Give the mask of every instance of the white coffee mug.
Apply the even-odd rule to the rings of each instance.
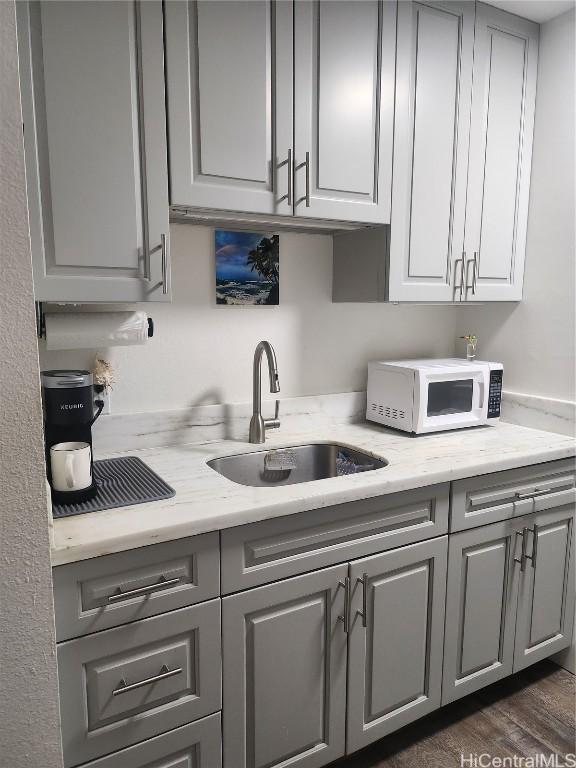
[[[50,453],[52,484],[54,490],[63,492],[84,490],[92,485],[92,475],[91,448],[88,442],[64,442],[51,446]]]

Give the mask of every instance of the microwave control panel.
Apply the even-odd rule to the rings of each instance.
[[[503,374],[503,370],[491,370],[490,374],[489,393],[487,418],[496,418],[500,416],[501,404],[501,398]]]

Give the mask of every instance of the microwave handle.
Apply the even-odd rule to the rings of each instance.
[[[482,380],[478,382],[479,396],[479,406],[482,410],[483,409],[485,404],[485,398],[486,386],[484,380]]]

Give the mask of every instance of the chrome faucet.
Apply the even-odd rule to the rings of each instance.
[[[264,443],[266,429],[280,428],[279,413],[279,400],[276,400],[274,419],[263,419],[261,412],[261,365],[262,355],[265,351],[268,363],[270,386],[270,392],[277,394],[280,390],[276,359],[273,347],[268,341],[260,341],[255,349],[253,367],[253,414],[250,421],[249,438],[250,443]]]

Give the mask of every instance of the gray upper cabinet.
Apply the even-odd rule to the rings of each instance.
[[[335,239],[334,301],[395,301],[434,302],[519,301],[522,297],[537,71],[538,25],[484,4],[465,0],[457,2],[399,2],[398,8],[391,231],[344,234]]]
[[[170,199],[172,206],[377,223],[389,223],[390,210],[396,18],[396,3],[391,0],[315,0],[311,2],[273,2],[269,0],[226,2],[178,2],[170,0],[165,4],[168,112],[170,155]]]
[[[514,665],[515,672],[570,645],[574,622],[575,585],[574,568],[574,519],[575,505],[571,504],[559,509],[537,513],[527,519],[523,531],[527,538],[526,549],[527,561],[520,575],[518,609]]]
[[[295,107],[294,122],[295,214],[299,216],[376,223],[389,223],[390,209],[396,18],[396,3],[391,1],[361,0],[295,2],[294,59]]]
[[[444,536],[353,562],[350,568],[352,596],[348,662],[347,752],[353,752],[439,707],[441,696],[447,550],[448,537]]]
[[[165,301],[170,299],[167,161],[164,82],[162,2],[21,2],[17,7],[27,181],[36,300],[78,302]]]
[[[536,87],[539,25],[480,2],[477,7],[474,76],[470,141],[470,160],[465,247],[467,264],[465,285],[466,300],[487,301],[516,301],[522,298]]]
[[[170,148],[170,198],[173,205],[262,213],[292,214],[292,106],[293,96],[292,3],[268,0],[212,2],[208,0],[184,2],[169,0],[165,5],[166,33],[167,92]]]
[[[345,581],[349,566],[340,565],[254,589],[226,598],[222,600],[224,692],[223,698],[224,720],[223,744],[225,768],[271,768],[290,765],[305,768],[318,768],[345,754],[346,667],[347,636],[340,618],[344,615]]]
[[[474,2],[440,2],[434,3],[400,2],[398,10],[398,31],[396,85],[396,113],[394,131],[394,175],[390,247],[389,300],[394,301],[451,301],[458,296],[462,273],[462,251],[464,238],[469,127],[474,43]]]

